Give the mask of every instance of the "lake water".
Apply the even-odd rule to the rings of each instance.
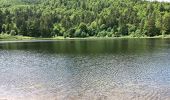
[[[33,41],[5,42],[1,41],[0,44],[0,100],[70,100],[170,100],[170,39],[104,39],[90,40],[82,39],[80,40],[69,40],[47,41]]]

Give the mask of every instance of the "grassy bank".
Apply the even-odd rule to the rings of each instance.
[[[22,36],[13,36],[6,34],[0,34],[0,41],[11,40],[11,41],[14,40],[56,40],[71,39],[118,39],[116,38],[121,39],[126,38],[124,39],[129,38],[129,39],[132,38],[170,38],[170,35],[168,35],[162,36],[162,35],[151,37],[146,37],[148,36],[142,37],[134,37],[128,36],[114,37],[93,37],[79,38],[65,38],[61,36],[57,37],[47,38],[43,38],[39,37],[39,38],[34,37]]]
[[[0,34],[0,40],[28,40],[35,39],[33,37],[19,36],[13,36],[6,34]]]
[[[64,39],[64,37],[60,37],[46,38],[39,38],[41,37],[37,38],[35,37],[21,36],[14,36],[7,34],[0,34],[0,39],[1,41],[5,40],[3,41],[8,40],[53,40]]]

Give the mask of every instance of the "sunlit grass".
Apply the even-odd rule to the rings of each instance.
[[[170,38],[170,35],[168,35],[162,36],[162,35],[151,37],[144,36],[142,37],[136,37],[128,36],[114,37],[93,37],[79,38],[65,38],[62,36],[58,36],[49,38],[35,37],[21,36],[19,35],[13,36],[9,34],[0,34],[0,39],[1,41],[6,40],[56,40],[71,39],[119,39],[126,38],[124,39],[129,38],[127,39],[134,38]]]
[[[12,36],[8,34],[0,34],[0,40],[26,40],[35,39],[33,37],[21,36]]]

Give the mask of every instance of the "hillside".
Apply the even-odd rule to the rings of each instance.
[[[0,0],[0,7],[8,7],[12,5],[21,4],[21,1],[19,0]]]
[[[42,2],[39,0],[0,0],[0,7],[7,7],[19,5],[23,5],[36,4]]]
[[[1,4],[2,10],[0,13],[1,18],[0,21],[0,32],[15,35],[20,35],[36,37],[51,37],[55,36],[76,37],[89,37],[87,36],[109,37],[126,36],[128,35],[136,37],[145,36],[154,36],[164,34],[170,34],[170,3],[151,2],[147,1],[139,0],[83,0],[38,0],[40,1],[34,0],[12,0],[7,2],[6,0],[1,0]],[[22,6],[16,6],[18,5],[24,5]]]

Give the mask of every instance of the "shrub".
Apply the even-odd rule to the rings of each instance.
[[[102,31],[98,33],[97,36],[100,37],[105,37],[107,35],[107,31]]]
[[[16,30],[11,30],[10,33],[10,35],[14,36],[17,35],[15,31]]]

